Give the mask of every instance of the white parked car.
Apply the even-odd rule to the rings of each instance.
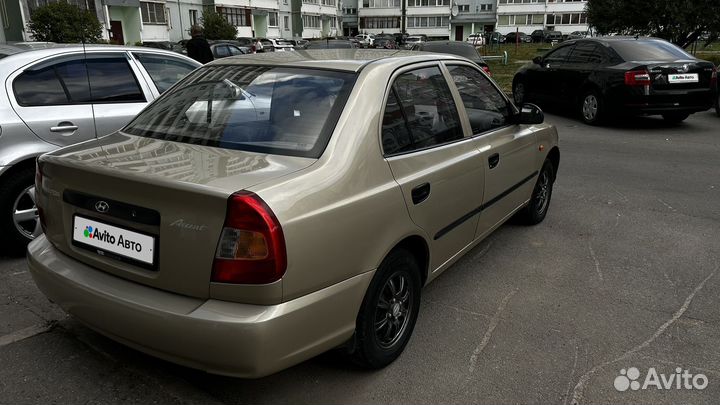
[[[470,35],[469,35],[466,41],[467,42],[477,46],[484,45],[485,45],[485,37],[483,33],[475,33]]]
[[[355,39],[359,40],[363,47],[366,48],[370,48],[374,46],[374,42],[375,38],[374,35],[370,34],[360,34],[355,36]]]

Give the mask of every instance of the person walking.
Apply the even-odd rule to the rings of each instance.
[[[187,42],[186,47],[188,56],[203,64],[207,63],[214,60],[208,41],[203,37],[202,28],[196,25],[192,25],[191,32],[192,38]]]

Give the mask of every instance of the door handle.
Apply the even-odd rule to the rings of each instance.
[[[489,168],[492,169],[496,167],[499,163],[500,159],[500,155],[497,153],[493,154],[488,157]]]
[[[50,128],[51,133],[52,132],[61,132],[76,131],[79,127],[70,122],[61,122],[57,125],[59,126],[54,126]]]
[[[418,204],[424,201],[429,197],[430,193],[430,183],[424,183],[418,186],[417,186],[412,189],[411,193],[413,204],[417,205]]]

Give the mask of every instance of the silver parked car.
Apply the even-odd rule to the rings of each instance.
[[[36,157],[52,150],[105,135],[122,127],[151,101],[201,64],[175,52],[143,47],[57,45],[41,49],[5,46],[0,71],[6,95],[0,102],[0,247],[5,253],[21,252],[27,243],[42,232],[38,219],[33,182]]]

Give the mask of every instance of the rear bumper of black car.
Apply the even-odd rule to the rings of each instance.
[[[641,94],[626,94],[615,102],[608,103],[610,107],[620,113],[627,115],[645,115],[660,114],[672,112],[694,113],[708,110],[713,107],[716,95],[715,91],[707,89],[700,89],[698,90],[690,90],[682,92],[670,92],[663,94],[651,94],[647,95]]]

